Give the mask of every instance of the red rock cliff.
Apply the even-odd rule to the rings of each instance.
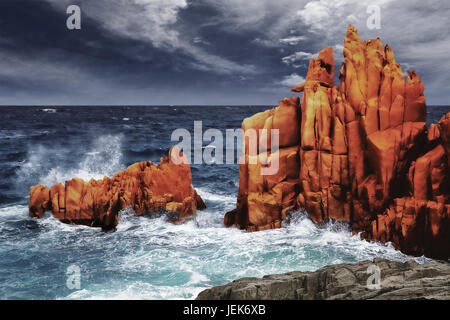
[[[118,222],[118,212],[126,207],[130,207],[139,215],[161,211],[172,212],[169,216],[169,221],[177,223],[194,216],[197,209],[204,209],[205,205],[191,184],[191,176],[190,167],[185,158],[178,148],[174,147],[170,150],[168,157],[162,158],[159,166],[149,161],[137,163],[118,173],[111,178],[106,177],[102,180],[93,180],[86,182],[77,178],[65,182],[65,185],[57,184],[50,188],[40,185],[30,187],[29,216],[39,218],[43,217],[46,211],[51,210],[55,217],[66,223],[87,225],[96,227],[100,227],[104,230],[114,229]],[[180,164],[175,164],[173,160],[172,155],[180,160],[185,160]]]
[[[301,104],[299,98],[285,98],[276,109],[257,114],[243,121],[242,129],[280,129],[280,148],[275,155],[269,151],[252,155],[246,139],[245,164],[240,164],[238,207],[225,215],[225,225],[253,231],[279,227],[288,210],[304,208],[316,223],[330,218],[350,222],[354,232],[362,232],[362,238],[384,242],[391,241],[395,247],[408,254],[445,259],[450,258],[450,206],[449,202],[450,130],[450,112],[439,123],[426,127],[426,108],[423,84],[415,72],[408,72],[406,83],[400,65],[395,61],[392,49],[387,44],[384,48],[380,40],[361,41],[354,26],[349,26],[345,40],[344,53],[345,60],[339,74],[340,86],[334,86],[334,62],[332,48],[321,50],[317,58],[310,61],[306,81],[291,90],[303,93]],[[259,169],[267,165],[269,158],[279,156],[279,170],[276,175],[263,176]],[[257,163],[248,161],[257,156]]]

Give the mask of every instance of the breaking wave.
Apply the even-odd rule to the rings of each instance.
[[[49,186],[61,182],[77,177],[88,181],[91,179],[103,179],[104,176],[111,176],[123,169],[121,145],[123,137],[120,135],[105,135],[97,138],[93,141],[87,150],[83,151],[83,147],[80,145],[78,150],[70,150],[61,158],[61,150],[57,148],[51,148],[41,145],[33,146],[29,148],[27,158],[16,172],[17,178],[17,182],[22,185],[25,183],[29,185],[38,183]],[[56,161],[48,161],[52,158],[56,158]]]

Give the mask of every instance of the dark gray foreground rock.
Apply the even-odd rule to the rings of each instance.
[[[450,264],[437,262],[420,264],[414,261],[409,261],[404,263],[391,261],[377,257],[373,262],[365,261],[354,264],[343,264],[327,266],[314,272],[292,272],[284,274],[268,275],[261,278],[242,278],[225,285],[211,288],[203,291],[198,295],[197,300],[299,300],[322,299],[355,300],[376,299],[380,300],[427,299],[450,299]],[[373,280],[374,270],[367,272],[370,265],[379,267],[381,281],[379,290],[375,288],[369,289],[367,284],[370,276],[369,283],[374,285],[377,281]]]

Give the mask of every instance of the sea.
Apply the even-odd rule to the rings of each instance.
[[[29,187],[39,183],[49,186],[77,177],[87,180],[110,176],[136,162],[149,160],[158,163],[177,142],[170,139],[175,129],[186,129],[194,136],[194,121],[202,121],[203,131],[214,127],[225,134],[227,129],[239,129],[243,119],[273,106],[18,106],[12,107],[2,106],[0,113],[0,299],[194,299],[200,291],[215,285],[221,285],[242,277],[260,277],[269,274],[293,271],[312,271],[331,264],[350,263],[382,257],[398,261],[414,259],[420,263],[431,261],[424,257],[409,257],[394,249],[391,245],[365,241],[352,234],[347,224],[336,222],[315,225],[304,211],[295,212],[289,222],[284,222],[281,229],[251,233],[223,226],[224,214],[235,207],[239,181],[237,164],[192,164],[192,184],[207,204],[207,210],[197,212],[196,219],[181,225],[170,224],[163,218],[136,217],[128,208],[120,213],[116,232],[103,232],[98,228],[63,224],[49,213],[42,219],[31,219],[28,215]],[[450,110],[450,106],[428,106],[428,123],[437,121]],[[73,282],[74,274],[79,281]],[[204,141],[205,147],[211,142]]]

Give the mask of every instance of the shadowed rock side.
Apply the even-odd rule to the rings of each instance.
[[[334,62],[332,48],[321,50],[317,58],[310,61],[306,81],[291,90],[303,93],[301,104],[298,98],[285,98],[276,109],[260,113],[243,120],[242,129],[280,129],[280,171],[274,176],[262,176],[259,169],[270,164],[271,150],[255,155],[248,147],[249,139],[245,140],[245,164],[240,165],[240,180],[237,208],[225,215],[224,225],[255,231],[279,227],[288,210],[304,208],[316,223],[330,218],[350,222],[355,232],[362,232],[362,238],[384,242],[391,241],[395,247],[408,254],[443,259],[450,258],[450,206],[449,202],[450,130],[450,113],[444,116],[439,123],[426,127],[426,108],[423,84],[415,72],[408,72],[406,83],[400,65],[395,61],[392,49],[387,45],[383,47],[380,39],[365,41],[360,40],[356,29],[350,25],[345,39],[344,54],[345,59],[340,70],[340,86],[334,86]],[[257,164],[249,164],[250,157],[257,157]],[[260,145],[264,137],[258,137]]]
[[[169,221],[173,223],[179,223],[186,219],[194,217],[197,209],[205,209],[205,204],[191,184],[191,171],[185,157],[178,148],[174,147],[170,151],[168,157],[162,158],[159,166],[149,161],[134,164],[125,170],[118,173],[111,178],[106,177],[102,180],[92,180],[87,182],[77,178],[65,182],[65,186],[60,183],[49,188],[41,185],[37,185],[30,188],[29,217],[42,218],[45,212],[51,210],[54,217],[66,223],[100,227],[104,230],[110,230],[115,228],[118,222],[118,212],[130,206],[138,216],[146,214],[167,214]],[[177,163],[183,162],[177,165],[173,162],[175,158]]]
[[[398,300],[431,299],[450,300],[450,265],[443,263],[427,263],[421,265],[414,261],[402,263],[376,258],[373,262],[365,261],[354,264],[343,264],[327,266],[314,272],[293,272],[275,275],[268,275],[261,278],[243,278],[222,286],[218,286],[203,291],[198,295],[197,300]],[[375,273],[367,273],[368,268],[373,264],[380,268],[380,288],[368,289],[367,282],[374,284],[375,281],[368,278]]]

